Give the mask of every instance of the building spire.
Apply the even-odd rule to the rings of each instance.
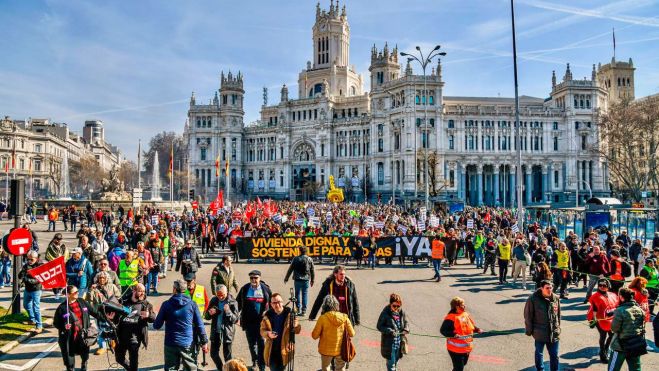
[[[591,80],[594,81],[596,80],[596,66],[594,63],[592,66]]]
[[[440,81],[441,81],[442,77],[442,71],[441,58],[438,58],[438,62],[437,66],[436,73]]]
[[[196,103],[195,95],[194,90],[191,95],[190,102],[190,106],[194,106]]]
[[[318,20],[320,18],[321,12],[320,6],[320,2],[318,0],[316,8],[316,19]]]
[[[409,58],[406,65],[405,74],[405,76],[412,76],[413,74],[413,72]]]
[[[553,70],[552,73],[552,87],[553,89],[556,85],[556,77],[555,70]]]

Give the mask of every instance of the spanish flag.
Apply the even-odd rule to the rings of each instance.
[[[215,176],[218,177],[219,177],[220,171],[220,156],[218,152],[218,154],[215,163]]]
[[[168,172],[168,175],[171,179],[173,172],[173,143],[172,141],[170,152],[170,156]]]
[[[225,163],[225,175],[228,179],[229,175],[229,172],[230,166],[228,158]]]

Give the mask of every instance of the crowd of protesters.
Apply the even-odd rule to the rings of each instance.
[[[457,264],[471,264],[481,273],[496,276],[499,285],[518,284],[525,290],[530,281],[536,284],[524,311],[527,334],[536,340],[536,367],[541,370],[543,348],[548,348],[551,370],[557,369],[560,328],[560,300],[570,297],[570,287],[587,286],[585,301],[589,306],[587,317],[600,334],[600,360],[619,368],[624,361],[640,370],[640,355],[626,355],[621,339],[611,341],[614,333],[637,336],[634,302],[642,312],[644,323],[654,318],[655,341],[659,326],[654,310],[659,292],[659,275],[656,268],[659,255],[659,236],[648,247],[630,238],[624,230],[618,237],[607,231],[591,230],[582,238],[571,231],[562,240],[553,226],[542,228],[536,223],[520,226],[512,210],[497,208],[471,208],[454,214],[440,208],[429,212],[422,208],[409,209],[389,204],[339,204],[291,202],[263,202],[257,200],[232,209],[184,209],[182,213],[167,212],[147,207],[140,212],[120,207],[106,210],[96,209],[91,204],[79,211],[76,207],[44,209],[49,231],[55,233],[44,252],[46,262],[64,256],[68,286],[65,300],[56,313],[56,322],[66,369],[74,369],[74,355],[80,355],[85,370],[91,344],[98,342],[97,354],[103,354],[112,346],[118,363],[128,370],[138,370],[139,347],[148,343],[148,322],[158,329],[166,322],[165,367],[195,369],[200,352],[210,352],[217,369],[232,367],[232,343],[238,321],[245,332],[254,369],[283,370],[295,355],[289,344],[291,335],[301,330],[295,315],[307,315],[308,289],[315,284],[314,264],[325,262],[336,265],[331,276],[325,279],[309,313],[310,321],[319,316],[311,336],[318,339],[322,370],[342,370],[350,360],[344,342],[355,334],[355,326],[360,324],[359,302],[355,283],[345,276],[345,264],[354,264],[359,268],[394,264],[393,258],[376,258],[377,238],[393,236],[425,236],[430,238],[432,253],[428,256],[398,257],[398,264],[432,264],[435,280],[441,283],[441,271]],[[240,287],[231,263],[239,260],[238,243],[245,237],[329,236],[349,237],[353,255],[337,265],[337,258],[328,261],[308,256],[306,247],[292,260],[284,281],[293,277],[298,304],[294,313],[283,307],[283,295],[272,292],[257,269],[249,273],[250,282]],[[402,308],[402,297],[393,293],[376,326],[382,334],[381,352],[388,370],[394,370],[407,349],[408,320]],[[465,367],[472,347],[473,335],[480,332],[465,310],[464,300],[455,298],[441,328],[455,370]],[[19,278],[25,282],[25,307],[37,333],[43,331],[39,307],[41,288],[26,272],[41,263],[38,254],[30,253]],[[160,292],[158,282],[174,269],[184,280],[174,280],[171,297],[156,315],[147,297]],[[209,296],[203,284],[195,282],[203,255],[219,251],[227,253],[213,270]],[[136,315],[103,313],[109,301],[136,308]],[[77,233],[77,245],[66,247],[58,225],[61,221],[63,230]],[[90,317],[95,318],[98,333],[89,335]],[[207,336],[202,320],[209,320],[212,328]],[[56,288],[55,295],[58,300],[62,291]]]

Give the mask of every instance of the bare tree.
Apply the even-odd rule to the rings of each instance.
[[[173,147],[174,160],[173,161],[175,169],[177,167],[178,159],[187,154],[187,147],[181,135],[178,135],[174,132],[166,132],[164,131],[151,138],[148,151],[144,151],[144,166],[145,172],[149,177],[152,173],[155,152],[158,152],[159,162],[159,168],[158,170],[161,178],[166,179],[168,174],[171,152]]]
[[[74,189],[79,193],[87,193],[91,190],[96,190],[100,189],[101,181],[105,178],[106,174],[96,159],[92,154],[81,158],[80,161],[70,161],[70,177],[73,190]]]
[[[137,179],[137,164],[132,161],[123,161],[120,166],[118,176],[120,181],[124,182],[125,191],[129,190],[136,187],[138,182]]]
[[[659,190],[659,173],[657,169],[657,157],[659,153],[659,136],[657,129],[659,122],[659,95],[635,101],[624,100],[618,103],[612,104],[607,112],[601,115],[598,124],[601,146],[594,145],[590,148],[604,159],[608,165],[611,177],[610,181],[612,189],[628,196],[636,201],[641,201],[641,191],[649,190],[655,193]]]

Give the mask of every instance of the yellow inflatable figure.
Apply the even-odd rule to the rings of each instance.
[[[343,190],[340,188],[336,188],[334,182],[334,178],[331,174],[329,177],[329,184],[330,188],[327,194],[327,198],[330,202],[335,203],[343,202],[344,200]]]

